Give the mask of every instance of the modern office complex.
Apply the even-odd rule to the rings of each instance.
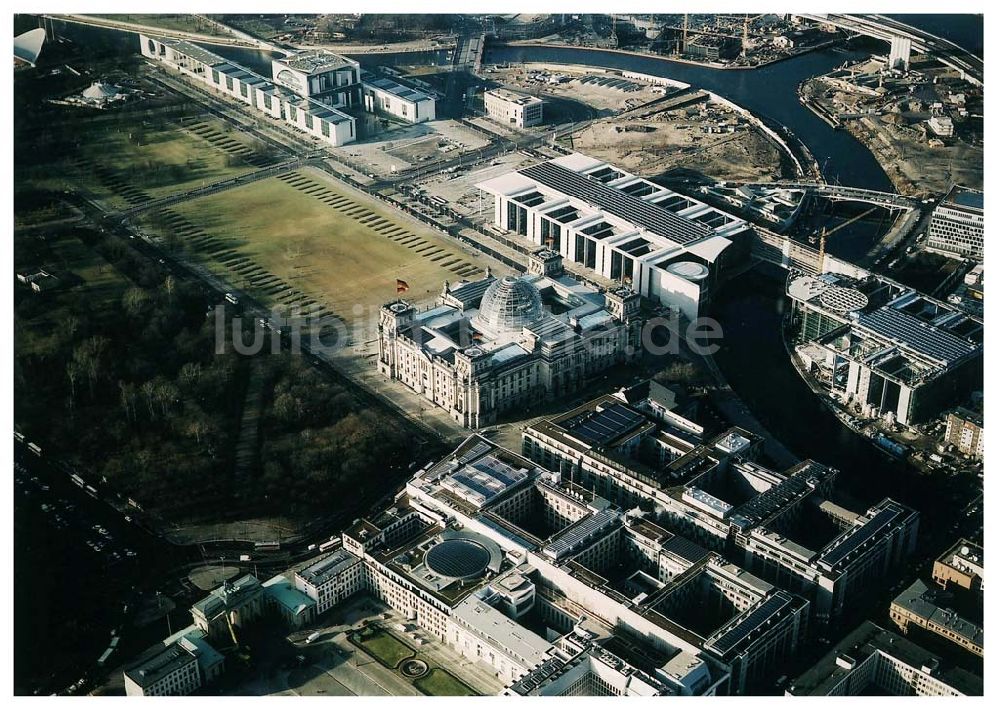
[[[531,255],[527,275],[496,278],[488,273],[482,280],[451,285],[446,282],[436,307],[421,312],[403,300],[385,304],[380,311],[378,369],[383,375],[397,379],[434,404],[447,410],[455,421],[473,429],[492,424],[500,413],[577,390],[593,375],[613,365],[638,356],[643,322],[638,295],[624,288],[601,292],[565,274],[560,254],[545,249]]]
[[[494,196],[494,224],[515,233],[535,244],[547,247],[613,281],[621,282],[639,294],[673,308],[692,321],[698,317],[715,286],[731,267],[744,263],[749,254],[752,232],[747,222],[590,157],[574,153],[485,181],[476,186]]]
[[[693,34],[684,45],[684,53],[691,56],[701,58],[711,62],[716,62],[734,58],[739,54],[741,47],[740,39],[734,37],[709,34]]]
[[[289,74],[284,83],[273,82],[190,42],[139,34],[141,55],[167,65],[183,74],[231,97],[276,120],[281,120],[333,146],[339,146],[353,141],[357,138],[354,118],[329,104],[310,97],[311,84],[307,82],[299,86],[288,68]],[[356,89],[358,84],[330,87],[328,79],[315,94],[329,101],[347,101],[351,91]],[[330,69],[331,75],[345,78],[336,80],[348,81],[347,76],[358,71],[348,64],[337,69]],[[289,87],[296,86],[303,89],[302,93]]]
[[[332,107],[350,107],[358,104],[361,91],[361,71],[358,62],[323,49],[311,49],[291,53],[281,58],[272,60],[272,76],[276,83],[289,89],[299,96],[311,99]]]
[[[490,90],[484,91],[484,101],[486,113],[489,118],[503,124],[523,128],[539,125],[543,122],[543,111],[544,101],[537,97],[505,89],[499,88]]]
[[[506,694],[571,694],[696,695],[745,692],[771,679],[775,667],[798,650],[807,632],[808,602],[756,577],[714,553],[660,527],[638,510],[627,512],[574,483],[474,434],[446,458],[418,472],[388,509],[377,518],[360,520],[343,534],[345,550],[364,560],[365,589],[408,619],[470,659],[486,664],[507,686]]]
[[[363,87],[362,93],[365,110],[372,113],[385,113],[410,123],[420,123],[436,120],[436,99],[428,93],[404,84],[392,78],[368,72],[362,72]]]
[[[983,694],[983,681],[970,672],[958,667],[949,666],[943,659],[895,633],[885,630],[870,622],[865,622],[835,647],[815,665],[790,683],[785,694],[799,696],[857,696],[861,695],[892,696],[978,696]]]
[[[622,395],[606,395],[559,416],[532,424],[523,431],[523,454],[621,507],[649,509],[666,527],[711,549],[735,555],[741,566],[768,581],[807,598],[818,628],[841,620],[854,603],[864,599],[864,587],[885,578],[911,554],[916,542],[918,514],[888,498],[860,515],[830,501],[836,471],[808,460],[779,473],[754,462],[762,440],[750,432],[737,427],[704,441],[676,419],[655,418],[641,405],[626,405]]]
[[[605,647],[597,643],[588,642],[588,635],[573,633],[563,637],[542,664],[508,687],[502,694],[507,696],[668,696],[676,694],[668,681],[659,676],[645,672]],[[663,671],[668,674],[672,671],[667,668]]]
[[[934,211],[927,234],[926,248],[950,255],[982,261],[984,245],[984,192],[960,186],[954,186]]]
[[[866,418],[885,417],[905,425],[923,422],[939,415],[946,408],[964,399],[973,388],[981,388],[984,329],[981,320],[893,281],[873,275],[860,279],[826,272],[817,276],[800,275],[789,279],[786,291],[792,302],[797,326],[797,354],[802,364],[837,400]]]

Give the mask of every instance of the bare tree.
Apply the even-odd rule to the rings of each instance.
[[[136,421],[135,406],[136,406],[137,392],[134,384],[121,381],[119,381],[120,399],[122,407],[125,412],[127,420]]]
[[[155,415],[154,405],[155,401],[156,385],[153,379],[145,382],[141,385],[140,389],[145,399],[151,420]]]

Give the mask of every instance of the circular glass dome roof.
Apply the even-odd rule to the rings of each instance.
[[[426,553],[424,559],[425,565],[436,573],[449,578],[462,579],[480,576],[487,568],[491,559],[491,555],[488,549],[478,542],[465,538],[455,538],[442,541],[430,548]]]
[[[476,324],[491,332],[500,333],[519,331],[522,327],[535,323],[543,314],[541,296],[537,288],[527,281],[511,276],[504,276],[491,284],[487,289],[480,304],[478,313],[474,319]]]
[[[838,286],[831,286],[820,295],[820,302],[826,307],[837,312],[844,313],[862,309],[868,305],[869,301],[868,297],[862,292],[855,289]]]

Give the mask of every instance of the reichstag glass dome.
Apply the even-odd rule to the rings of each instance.
[[[480,303],[478,313],[473,320],[473,324],[477,325],[490,332],[499,334],[520,331],[522,327],[536,323],[543,314],[541,295],[536,287],[523,279],[505,275],[491,284],[487,289]]]

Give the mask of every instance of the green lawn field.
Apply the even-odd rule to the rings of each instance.
[[[361,193],[355,192],[311,169],[269,179],[186,202],[170,209],[211,240],[194,253],[223,277],[239,279],[251,263],[268,274],[257,284],[237,280],[234,285],[246,288],[268,305],[288,304],[294,298],[286,291],[275,292],[279,282],[314,299],[340,316],[350,316],[360,304],[363,308],[380,305],[396,297],[396,278],[407,282],[410,290],[403,296],[415,302],[430,302],[440,291],[444,282],[481,277],[482,271],[468,255],[433,230],[413,221]]]
[[[368,653],[390,668],[396,668],[402,661],[414,656],[415,652],[406,645],[385,631],[377,630],[367,637],[362,634],[356,634],[352,637],[352,641],[359,645]]]
[[[445,670],[438,668],[434,668],[427,675],[414,681],[414,685],[422,692],[427,695],[438,696],[476,696],[476,692]]]
[[[254,169],[245,159],[250,153],[250,142],[237,131],[228,131],[223,123],[214,119],[203,119],[191,125],[213,139],[214,143],[194,131],[177,126],[160,129],[131,126],[104,125],[86,130],[80,146],[76,167],[85,188],[98,198],[114,207],[123,207],[129,203],[127,197],[139,190],[150,198],[162,197],[247,173]]]

